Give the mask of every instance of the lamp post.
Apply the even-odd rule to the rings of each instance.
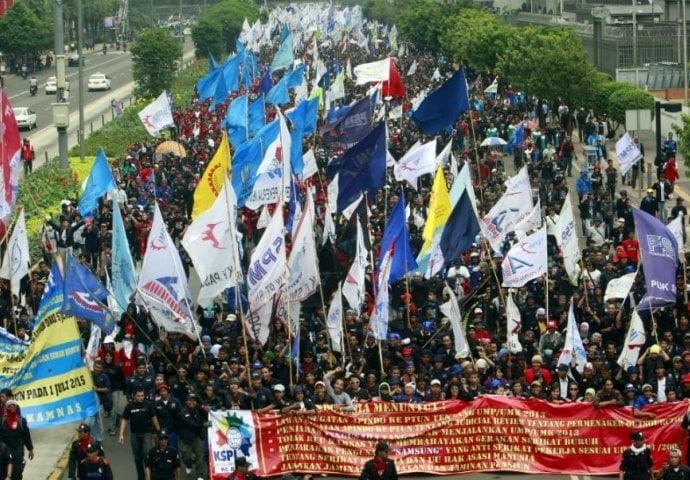
[[[68,168],[68,159],[67,128],[69,124],[69,105],[66,100],[65,67],[64,27],[63,18],[63,0],[54,0],[54,10],[53,8],[55,29],[54,33],[57,94],[56,102],[52,104],[53,114],[53,122],[57,129],[58,137],[58,149],[61,168]]]
[[[78,89],[79,126],[79,132],[78,137],[80,148],[80,160],[83,162],[85,158],[85,146],[84,135],[85,131],[84,120],[84,78],[83,65],[84,61],[83,56],[83,15],[82,0],[77,0],[78,26],[78,42],[77,44],[79,60],[78,65],[78,80],[79,84]]]
[[[684,92],[684,106],[687,107],[688,105],[688,76],[687,67],[688,69],[687,60],[687,30],[686,7],[686,0],[681,0],[682,18],[682,42],[683,40],[682,53],[683,80]]]

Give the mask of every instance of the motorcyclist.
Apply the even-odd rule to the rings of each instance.
[[[29,85],[30,91],[34,90],[38,88],[38,81],[34,75],[32,75],[29,81]]]
[[[21,67],[21,72],[22,78],[26,79],[26,78],[28,74],[28,66],[25,64],[24,63]]]
[[[103,54],[106,54],[107,50],[107,46],[104,42],[103,47]]]

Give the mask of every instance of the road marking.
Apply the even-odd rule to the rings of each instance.
[[[578,480],[578,476],[576,475],[570,475],[569,474],[570,480]]]

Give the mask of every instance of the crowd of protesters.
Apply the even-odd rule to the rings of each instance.
[[[631,406],[636,417],[650,417],[646,405],[690,398],[690,324],[682,272],[679,268],[677,305],[643,318],[649,336],[636,365],[623,370],[617,362],[630,321],[631,301],[603,301],[607,282],[637,269],[640,261],[632,214],[633,204],[625,189],[641,176],[637,166],[623,179],[609,156],[615,132],[607,117],[560,101],[552,102],[525,95],[499,79],[498,94],[483,93],[494,77],[480,74],[470,85],[472,111],[459,117],[452,131],[440,136],[439,149],[450,140],[461,168],[470,168],[480,216],[485,215],[505,191],[505,180],[525,164],[528,168],[535,199],[540,198],[548,233],[549,278],[533,280],[513,293],[521,314],[520,353],[506,348],[506,314],[500,267],[504,254],[527,232],[510,232],[499,252],[491,252],[481,239],[434,277],[427,279],[417,272],[391,286],[388,338],[379,343],[367,327],[374,306],[372,270],[368,273],[366,304],[345,310],[344,349],[335,353],[324,324],[331,297],[354,257],[356,220],[336,215],[337,241],[326,241],[319,255],[323,292],[302,303],[300,350],[293,352],[285,318],[274,317],[268,342],[263,346],[242,331],[242,314],[231,295],[197,308],[201,342],[173,333],[161,332],[142,307],[131,303],[120,318],[118,336],[102,343],[97,370],[109,433],[123,439],[129,423],[139,478],[143,478],[144,462],[152,431],[165,428],[171,444],[181,449],[183,466],[201,478],[206,474],[203,450],[207,412],[212,409],[246,409],[308,415],[317,413],[320,405],[335,404],[352,411],[357,403],[375,400],[416,403],[456,399],[471,401],[484,393],[542,400],[553,403],[586,402],[602,408]],[[74,201],[64,200],[59,218],[46,217],[42,233],[44,259],[28,279],[16,304],[16,322],[5,321],[8,330],[28,339],[54,253],[71,252],[104,280],[111,266],[112,206],[122,210],[130,250],[136,263],[145,255],[154,202],[158,202],[189,276],[191,262],[179,242],[191,220],[193,192],[222,137],[222,122],[229,100],[210,112],[208,101],[178,108],[169,137],[184,145],[188,155],[156,154],[157,140],[144,138],[111,164],[119,190],[101,202],[94,218],[81,219]],[[404,118],[389,121],[389,151],[397,160],[418,140],[427,141],[408,117],[415,98],[428,88],[436,68],[444,78],[454,70],[451,62],[408,46],[395,62],[407,89],[406,98],[383,100],[389,110],[402,103]],[[376,259],[387,216],[402,194],[409,206],[409,239],[415,255],[423,244],[422,231],[428,213],[432,176],[425,175],[416,186],[396,182],[390,169],[386,188],[370,198],[365,220]],[[576,286],[569,280],[552,233],[567,194],[576,206],[582,228],[582,274]],[[675,142],[670,136],[657,163],[657,180],[640,207],[665,221],[687,212],[680,198],[668,205],[675,179]],[[440,312],[446,282],[460,299],[471,356],[456,355],[452,332]],[[556,362],[564,345],[569,303],[571,299],[588,359],[583,372]],[[343,54],[339,46],[320,47],[320,56],[355,66],[387,55],[384,35],[367,51],[351,44]],[[328,179],[322,173],[300,182],[301,192],[315,195],[319,241],[322,234]],[[239,219],[245,263],[262,233],[257,226],[259,212],[241,209]],[[477,145],[489,135],[509,140],[519,122],[525,122],[524,141],[510,156]],[[304,148],[314,148],[320,169],[341,152],[315,135],[304,139]],[[346,104],[367,93],[348,79]],[[639,273],[631,290],[637,301],[645,292],[643,273]],[[586,162],[582,147],[593,146],[597,157]],[[259,55],[265,69],[274,48]],[[415,74],[405,75],[413,60],[418,63]],[[233,96],[258,92],[256,85]],[[445,168],[449,186],[453,180],[450,168]],[[267,108],[267,122],[275,115]]]

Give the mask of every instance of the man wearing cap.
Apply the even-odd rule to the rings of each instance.
[[[361,474],[358,480],[398,480],[398,474],[394,461],[389,458],[390,446],[385,442],[382,441],[377,443],[375,451],[375,455],[373,459],[367,461],[364,466]]]
[[[181,464],[179,458],[178,451],[169,445],[169,433],[164,429],[157,434],[157,445],[149,451],[146,460],[145,466],[146,480],[180,480],[181,476]]]
[[[546,385],[550,385],[552,381],[551,373],[547,369],[542,367],[543,363],[543,358],[539,355],[534,355],[531,360],[531,368],[525,369],[525,381],[530,385],[536,380],[542,381],[542,383]]]
[[[647,195],[643,198],[640,205],[640,209],[649,214],[656,217],[659,211],[659,205],[658,201],[655,196],[655,190],[652,188],[648,188],[646,191]]]
[[[286,407],[281,410],[281,413],[285,414],[308,415],[316,414],[316,409],[314,404],[310,399],[305,397],[305,391],[304,387],[300,385],[293,386],[293,395],[294,401],[290,402]]]
[[[644,437],[641,432],[636,431],[631,434],[632,445],[623,452],[622,459],[619,469],[619,480],[654,480],[653,466],[653,462],[650,449],[644,442]]]
[[[78,480],[113,480],[113,475],[110,463],[102,454],[102,448],[100,442],[93,442],[87,446],[87,456],[80,461],[78,471]]]
[[[562,335],[558,330],[558,326],[557,321],[551,320],[547,322],[547,330],[541,336],[539,340],[538,348],[540,356],[550,357],[564,345],[564,339]]]
[[[177,435],[175,432],[175,426],[178,417],[183,407],[181,401],[170,394],[170,387],[164,383],[157,386],[159,397],[154,403],[154,406],[159,423],[161,429],[165,429],[168,434],[168,442],[172,447],[177,448]]]
[[[226,478],[229,480],[257,480],[260,478],[253,473],[254,472],[249,471],[250,463],[245,457],[236,457],[235,464],[235,471]]]
[[[273,395],[270,389],[262,385],[262,377],[260,371],[254,370],[251,375],[250,386],[248,390],[248,400],[251,406],[251,409],[260,413],[265,413],[275,408]]]
[[[634,417],[652,420],[656,418],[655,414],[649,411],[644,411],[645,407],[652,404],[657,403],[657,399],[652,387],[650,384],[646,383],[641,388],[642,394],[636,398],[633,404],[633,413]]]
[[[680,449],[672,449],[669,454],[669,460],[664,462],[661,470],[655,476],[656,480],[690,480],[690,467],[681,464],[681,459],[682,453]]]
[[[73,479],[75,478],[78,467],[81,461],[87,457],[87,447],[95,442],[93,438],[90,434],[90,429],[89,425],[85,423],[81,423],[77,429],[77,439],[73,441],[70,449],[68,463],[68,478]]]
[[[196,478],[205,479],[207,475],[207,462],[204,453],[204,447],[207,431],[206,424],[208,420],[207,415],[199,406],[199,401],[198,396],[194,393],[188,394],[185,402],[185,406],[180,413],[178,420],[179,450],[182,463],[184,463],[186,468],[186,473],[191,475]]]

